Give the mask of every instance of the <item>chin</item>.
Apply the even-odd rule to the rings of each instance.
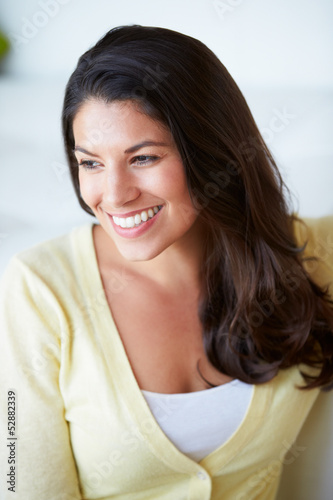
[[[161,252],[136,251],[135,250],[129,251],[123,251],[120,248],[118,249],[121,254],[126,260],[134,262],[140,262],[149,261],[153,259],[158,256]]]
[[[133,262],[148,261],[153,259],[162,253],[164,249],[158,248],[159,249],[148,248],[148,244],[140,248],[141,245],[135,244],[129,245],[128,247],[124,245],[115,243],[119,252],[123,257],[125,259]]]

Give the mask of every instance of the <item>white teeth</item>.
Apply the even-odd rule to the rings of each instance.
[[[152,208],[150,208],[146,211],[142,211],[141,213],[138,213],[133,216],[125,218],[118,217],[116,216],[112,216],[115,223],[117,225],[123,228],[132,228],[146,221],[151,218],[160,210],[161,206],[156,206]]]
[[[134,217],[129,217],[127,218],[126,219],[126,226],[127,228],[131,228],[134,227],[135,223],[134,221]]]

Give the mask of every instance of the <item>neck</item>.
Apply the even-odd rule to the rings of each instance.
[[[106,269],[109,267],[110,254],[108,250],[110,244],[113,246],[112,259],[116,258],[117,267],[121,269],[125,269],[132,274],[154,283],[166,291],[175,292],[179,292],[190,289],[196,290],[200,290],[201,286],[201,269],[204,256],[204,251],[205,233],[202,225],[198,222],[179,240],[167,248],[155,258],[145,261],[129,261],[122,256],[110,238],[104,231],[101,226],[95,226],[95,240],[98,239],[101,244],[97,245],[99,265]]]
[[[201,283],[201,273],[202,261],[204,257],[204,237],[203,230],[198,228],[193,228],[194,230],[186,234],[183,239],[173,244],[156,257],[148,261],[134,262],[132,263],[138,273],[143,274],[153,280],[159,285],[167,289],[174,290],[192,287],[199,288]]]

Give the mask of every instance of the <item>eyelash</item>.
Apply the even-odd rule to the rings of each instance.
[[[90,160],[82,160],[78,165],[83,167],[86,170],[91,170],[95,169],[95,166],[93,166],[94,163],[98,163],[98,162]]]
[[[145,165],[158,159],[159,157],[152,155],[141,155],[134,157],[132,161],[133,161],[137,160],[139,165]],[[146,158],[146,160],[142,161],[138,161],[138,159],[140,158]]]
[[[135,163],[136,161],[139,166],[144,166],[151,162],[155,161],[156,160],[160,158],[158,156],[150,155],[138,155],[132,159],[131,163]],[[81,161],[78,166],[82,166],[85,170],[94,170],[96,167],[92,165],[97,164],[98,164],[98,162],[91,160],[81,160]],[[142,160],[143,157],[146,160]]]

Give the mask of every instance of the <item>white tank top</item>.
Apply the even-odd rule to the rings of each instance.
[[[172,394],[161,394],[143,390],[142,392],[159,426],[173,444],[183,453],[195,461],[200,461],[227,441],[240,425],[250,404],[253,392],[253,386],[235,379],[230,382],[210,389],[188,393]]]

